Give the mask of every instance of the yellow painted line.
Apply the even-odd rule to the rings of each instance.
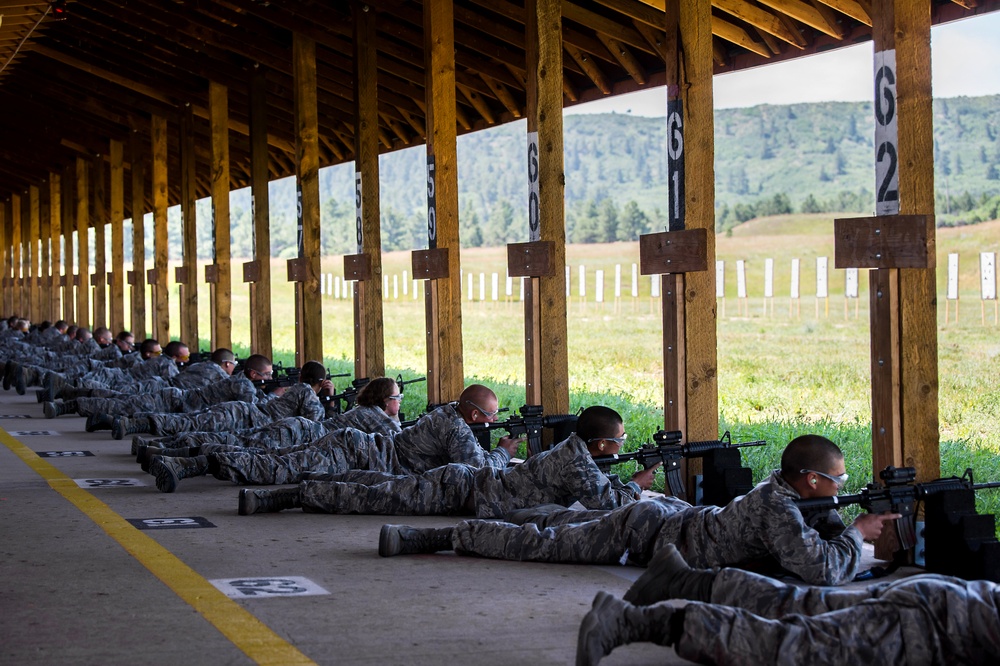
[[[0,427],[0,441],[34,471],[48,482],[51,487],[79,509],[182,599],[202,615],[239,649],[258,664],[294,665],[315,663],[234,601],[225,595],[169,551],[133,526],[85,489],[81,488],[70,478],[13,437]]]

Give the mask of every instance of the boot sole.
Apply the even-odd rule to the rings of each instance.
[[[160,461],[155,459],[150,465],[150,474],[155,476],[157,489],[164,493],[174,493],[179,483],[179,479],[177,478],[169,467]]]
[[[43,411],[45,418],[50,419],[55,419],[58,415],[55,409],[55,406],[53,402],[44,402],[43,405]]]
[[[239,494],[238,515],[251,515],[257,512],[257,499],[250,489],[241,489]]]
[[[389,557],[397,555],[401,552],[401,542],[397,525],[387,524],[382,526],[379,537],[379,555],[382,557]]]

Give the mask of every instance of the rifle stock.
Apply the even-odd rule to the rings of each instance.
[[[526,406],[521,407],[519,415],[513,416],[504,421],[488,423],[478,423],[470,424],[473,433],[482,447],[488,451],[490,447],[492,431],[503,430],[513,437],[525,437],[527,441],[528,456],[532,455],[543,450],[542,428],[551,428],[564,433],[570,428],[574,428],[578,417],[571,414],[543,416],[541,406]]]

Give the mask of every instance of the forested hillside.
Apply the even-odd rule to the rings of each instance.
[[[874,190],[872,110],[870,103],[818,103],[719,110],[715,119],[717,229],[724,230],[754,217],[793,212],[872,211]],[[638,234],[663,228],[667,203],[665,179],[665,125],[662,119],[611,114],[567,116],[564,125],[567,235],[570,242],[599,242],[634,239]],[[938,225],[968,224],[999,217],[1000,190],[1000,96],[941,99],[934,101],[936,198]],[[526,142],[524,121],[462,136],[458,143],[461,233],[464,246],[494,245],[526,240]],[[426,247],[425,150],[421,146],[380,157],[383,249],[391,250]],[[323,254],[353,253],[353,164],[321,170]],[[272,253],[279,256],[295,255],[294,181],[287,179],[271,184]],[[243,190],[232,194],[233,257],[250,256],[251,240],[249,191]],[[211,245],[208,224],[199,223],[199,254],[208,257]],[[207,202],[200,202],[199,220],[209,220]],[[180,256],[179,242],[170,255]]]

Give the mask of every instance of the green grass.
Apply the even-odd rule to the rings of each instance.
[[[757,481],[777,466],[783,446],[798,433],[818,432],[838,443],[845,452],[851,478],[845,492],[855,492],[871,479],[869,341],[866,275],[861,274],[859,307],[843,298],[844,273],[833,269],[832,216],[796,216],[753,221],[717,239],[717,256],[726,262],[727,297],[719,304],[718,343],[720,431],[731,430],[734,440],[767,439],[768,446],[744,451]],[[662,423],[662,333],[658,302],[649,298],[649,277],[640,277],[640,298],[630,298],[631,264],[639,259],[636,243],[567,247],[573,293],[569,302],[569,366],[572,410],[595,403],[611,405],[625,416],[630,448],[649,440]],[[940,443],[943,475],[959,474],[972,466],[979,481],[1000,479],[1000,447],[996,418],[1000,411],[1000,330],[993,322],[993,303],[985,304],[986,326],[980,318],[978,252],[999,250],[1000,222],[938,231]],[[493,386],[503,405],[515,410],[524,402],[523,308],[519,302],[463,302],[463,335],[466,378]],[[423,295],[384,302],[386,373],[411,378],[425,374]],[[353,371],[352,309],[349,300],[323,299],[323,334],[326,365],[338,372]],[[274,348],[293,350],[293,302],[290,284],[276,279],[273,284]],[[462,252],[463,265],[475,271],[478,298],[478,272],[492,272],[505,273],[505,248],[478,248]],[[247,285],[236,283],[233,290],[234,339],[244,355],[249,338]],[[959,320],[955,322],[955,302],[945,324],[945,286],[948,252],[961,253]],[[790,316],[789,269],[793,257],[801,259],[801,295],[798,316]],[[815,299],[815,256],[830,257],[829,299]],[[409,415],[418,414],[426,401],[424,384],[408,386],[402,410]],[[733,267],[737,258],[747,261],[748,298],[738,303]],[[409,269],[409,253],[388,253],[383,258],[383,271],[389,276]],[[775,259],[775,297],[765,304],[763,296],[763,259]],[[980,491],[977,504],[982,512],[1000,513],[1000,491]],[[594,303],[594,272],[598,268],[605,269],[607,303]],[[612,293],[615,263],[622,263],[624,298],[616,305]],[[576,285],[579,264],[588,266],[587,301],[580,301]],[[207,288],[200,295],[202,335],[209,330]],[[341,259],[326,258],[323,270],[340,274]],[[276,352],[275,359],[291,365],[291,351]],[[272,270],[276,278],[284,276],[284,265],[276,261]],[[176,323],[176,292],[170,297]]]

